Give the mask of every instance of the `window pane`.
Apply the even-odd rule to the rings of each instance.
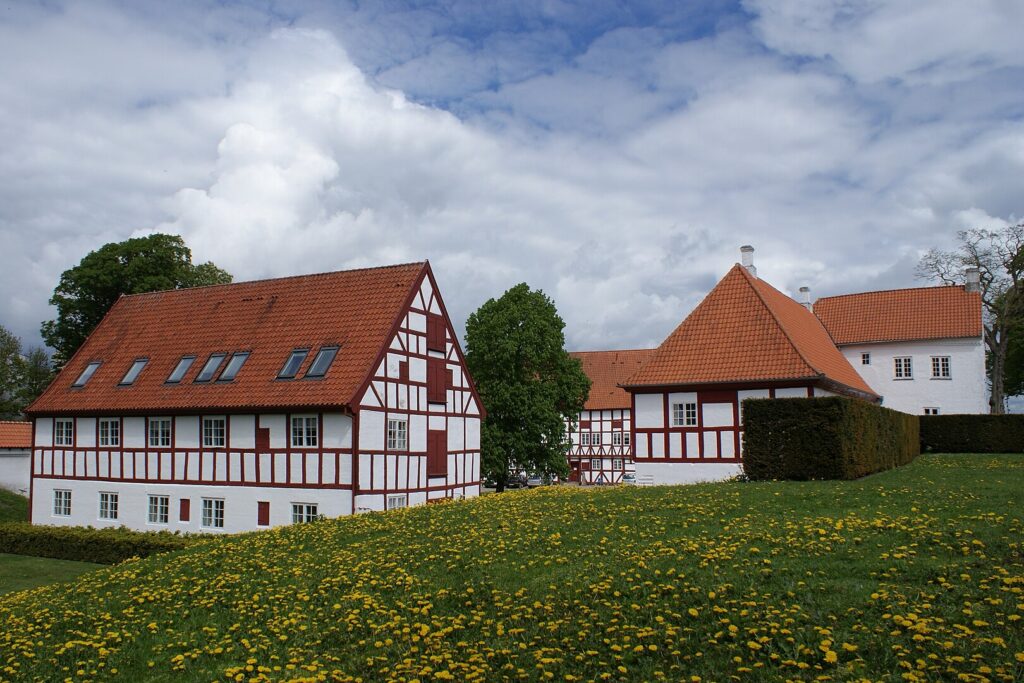
[[[216,353],[211,355],[195,380],[195,382],[208,382],[212,380],[226,355],[222,353]]]
[[[280,378],[294,378],[306,357],[309,351],[308,349],[294,350],[290,355],[278,376]]]
[[[136,359],[123,378],[120,383],[122,385],[129,385],[133,384],[147,363],[149,359]]]
[[[306,373],[305,377],[323,377],[326,373],[334,359],[338,351],[338,347],[325,347],[320,349],[310,367]]]
[[[85,368],[73,384],[72,387],[83,387],[91,378],[100,365],[100,362],[90,362]]]
[[[239,352],[232,355],[224,370],[219,377],[219,381],[228,381],[233,380],[249,356],[249,352]]]
[[[169,383],[177,383],[181,381],[194,362],[196,358],[195,356],[186,356],[181,358],[181,359],[166,381]]]

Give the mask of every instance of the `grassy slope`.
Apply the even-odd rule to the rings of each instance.
[[[73,561],[15,555],[0,553],[0,594],[24,590],[55,583],[71,581],[83,573],[104,567],[102,565]]]
[[[107,678],[115,671],[128,680],[208,680],[213,678],[362,676],[366,680],[461,679],[650,680],[701,676],[706,680],[808,678],[899,680],[954,678],[957,671],[1003,681],[1024,675],[1024,558],[1021,492],[1024,488],[1024,458],[1017,456],[929,456],[901,470],[849,483],[718,484],[673,488],[584,490],[552,488],[273,530],[86,574],[73,584],[0,597],[0,675],[26,679]]]
[[[23,522],[27,520],[28,502],[27,498],[2,488],[0,488],[0,523],[11,521]]]

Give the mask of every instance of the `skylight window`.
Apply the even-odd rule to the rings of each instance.
[[[148,359],[144,358],[140,358],[135,360],[119,384],[123,386],[132,385],[136,380],[148,362]]]
[[[322,347],[318,352],[311,365],[304,376],[314,378],[324,377],[326,373],[331,365],[340,347]]]
[[[249,352],[237,352],[232,355],[225,368],[221,374],[218,381],[230,381],[234,379],[239,371],[242,367],[249,355]]]
[[[74,387],[84,387],[94,374],[101,364],[102,363],[97,361],[95,362],[91,362],[84,368],[82,372],[72,385]]]
[[[279,373],[278,378],[289,379],[294,378],[309,352],[309,349],[295,349],[289,356],[284,366]]]
[[[227,354],[223,353],[213,353],[209,358],[194,381],[199,383],[210,382],[216,374]]]
[[[197,358],[194,356],[183,356],[180,360],[168,378],[166,383],[179,383]]]

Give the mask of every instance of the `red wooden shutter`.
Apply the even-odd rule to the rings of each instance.
[[[179,504],[179,520],[182,522],[186,522],[190,521],[190,499],[180,499]]]
[[[399,362],[399,381],[405,382],[409,382],[409,363],[407,359]]]
[[[270,516],[270,503],[267,501],[258,501],[258,518],[257,522],[258,526],[269,526],[270,522],[269,520]]]
[[[427,318],[427,346],[428,350],[446,352],[446,328],[443,316],[435,314],[428,313]]]
[[[436,430],[429,430],[427,436],[428,453],[427,462],[427,474],[432,477],[437,476],[446,476],[448,460],[447,455],[447,435],[446,431]]]
[[[268,452],[270,449],[270,428],[257,428],[256,430],[255,445],[255,450],[258,452]]]
[[[446,403],[446,367],[444,359],[429,357],[427,371],[427,401],[433,403]]]

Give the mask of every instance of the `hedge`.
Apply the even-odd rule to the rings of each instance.
[[[743,469],[748,478],[755,480],[798,480],[853,479],[910,463],[920,452],[919,418],[860,400],[841,397],[770,399],[746,399],[743,404],[744,426]]]
[[[950,414],[950,415],[921,416],[921,449],[926,451],[949,453],[1024,453],[1024,414],[996,415],[981,414],[975,415]]]
[[[139,532],[121,528],[103,528],[37,525],[32,525],[26,522],[0,523],[0,553],[6,553],[107,564],[115,564],[133,557],[144,557],[155,554],[184,548],[196,543],[201,539],[166,532]]]

